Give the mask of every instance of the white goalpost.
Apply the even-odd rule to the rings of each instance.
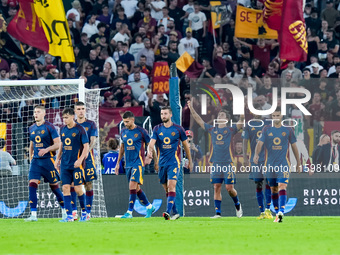
[[[85,89],[83,79],[69,79],[64,80],[45,80],[13,81],[0,81],[0,144],[4,145],[0,150],[0,218],[13,217],[29,217],[28,190],[28,180],[29,162],[28,155],[29,139],[28,128],[34,123],[33,110],[35,105],[44,105],[46,109],[46,115],[45,119],[50,122],[56,127],[58,132],[63,124],[61,113],[65,107],[73,107],[75,102],[80,101],[84,102],[87,110],[86,117],[96,123],[99,136],[99,108],[100,90],[91,90]],[[102,178],[100,156],[100,140],[98,136],[97,142],[94,148],[94,154],[98,179],[93,182],[94,196],[91,217],[107,217]],[[39,218],[48,218],[61,217],[61,210],[55,197],[48,184],[42,179],[38,189],[38,203],[37,208]],[[16,160],[16,165],[7,166],[10,160],[10,156]]]

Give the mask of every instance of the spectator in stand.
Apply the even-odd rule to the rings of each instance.
[[[311,78],[316,79],[320,78],[320,74],[319,74],[320,72],[320,68],[319,70],[320,65],[317,63],[313,63],[311,66],[312,69]]]
[[[70,17],[68,19],[68,25],[70,33],[72,44],[72,45],[76,45],[80,43],[80,34],[79,30],[73,27],[73,21],[70,14]]]
[[[340,70],[340,63],[337,63],[335,66],[335,72],[330,75],[329,78],[339,78]]]
[[[321,28],[322,29],[318,30],[318,35],[320,39],[322,39],[326,40],[327,38],[327,32],[329,28],[328,26],[328,22],[326,20],[322,20],[321,24]]]
[[[138,27],[137,26],[139,21],[143,19],[144,18],[145,2],[143,1],[139,1],[137,5],[137,7],[136,11],[130,21],[131,21],[133,30],[136,32],[138,31]]]
[[[128,30],[132,30],[132,27],[130,22],[128,18],[126,17],[124,8],[120,7],[120,9],[119,7],[117,11],[118,13],[118,17],[113,20],[111,26],[112,29],[116,29],[116,23],[119,22],[123,24],[126,24],[128,28]]]
[[[97,25],[98,32],[90,37],[90,42],[92,47],[96,46],[95,45],[100,43],[100,38],[105,37],[106,39],[106,24],[101,22]]]
[[[306,18],[305,20],[307,28],[314,29],[315,31],[319,31],[321,27],[321,20],[318,16],[318,9],[312,6],[311,13],[310,17]]]
[[[330,28],[333,28],[335,22],[337,17],[339,17],[339,13],[333,6],[333,0],[327,0],[326,4],[326,8],[322,11],[321,15],[321,19],[327,21]]]
[[[339,55],[335,54],[337,55],[333,55],[333,65],[329,68],[328,73],[328,77],[332,74],[336,72],[336,64],[340,63],[340,59]]]
[[[178,30],[175,29],[175,24],[173,20],[169,20],[168,23],[168,28],[167,35],[169,36],[169,40],[172,41],[177,41],[181,39],[182,39],[182,33]]]
[[[187,51],[194,59],[198,60],[198,50],[199,44],[197,40],[198,39],[193,38],[192,35],[192,28],[190,27],[189,26],[186,30],[186,37],[185,37],[180,40],[180,44],[183,45],[183,51]],[[181,53],[180,54],[181,56]]]
[[[182,32],[183,31],[185,31],[183,27],[183,23],[185,16],[186,18],[186,13],[181,8],[178,4],[178,0],[169,0],[169,16],[174,19],[175,25],[175,29]]]
[[[14,158],[7,152],[3,150],[5,146],[6,143],[4,139],[2,138],[0,138],[0,177],[12,176],[12,170],[11,165],[16,165],[16,162]]]
[[[125,14],[127,18],[127,19],[131,20],[133,17],[137,9],[138,0],[122,0],[120,4],[124,9]]]
[[[172,62],[168,55],[169,54],[169,50],[167,46],[163,45],[162,47],[161,45],[161,54],[157,56],[156,56],[155,60],[156,62],[161,61],[167,62],[169,66],[169,68]]]
[[[252,70],[254,75],[260,78],[262,78],[265,73],[265,70],[261,67],[260,62],[258,59],[254,58],[251,63]]]
[[[333,100],[333,96],[332,95],[334,92],[328,89],[327,79],[320,79],[318,86],[315,90],[314,93],[319,93],[321,97],[322,102],[326,103]]]
[[[308,28],[307,27],[307,32],[308,50],[308,58],[313,55],[317,54],[318,49],[320,41],[319,35],[318,37],[316,34],[316,30]]]
[[[331,120],[334,121],[340,121],[340,98],[336,98],[336,100],[334,100],[331,104],[330,108]]]
[[[141,72],[136,72],[132,75],[134,76],[133,81],[131,81],[127,84],[130,85],[132,89],[132,93],[134,98],[139,99],[143,92],[147,90],[148,88],[148,84],[149,84],[148,80],[144,79],[141,79]]]
[[[146,33],[149,39],[152,37],[155,32],[155,28],[157,24],[157,22],[154,18],[150,16],[150,12],[151,12],[150,8],[145,8],[144,13],[144,18],[139,21],[137,26],[140,27],[144,27],[146,31]]]
[[[181,31],[185,31],[185,30],[189,25],[189,20],[188,18],[189,14],[193,13],[195,11],[194,6],[194,0],[188,0],[188,4],[184,5],[182,10],[185,12],[183,27],[183,30]]]
[[[146,81],[148,85],[149,84],[149,80],[148,75],[144,74],[146,73],[141,72],[141,66],[139,65],[135,65],[133,70],[133,74],[132,72],[128,77],[128,82],[132,82],[136,81],[134,79],[134,74],[136,73],[140,73],[140,79]]]
[[[138,64],[141,68],[141,72],[145,74],[149,77],[151,75],[152,67],[147,65],[146,63],[147,59],[146,56],[142,55],[141,54],[140,60]]]
[[[267,95],[272,93],[272,81],[270,77],[268,76],[264,76],[263,79],[263,85],[260,89],[259,87],[257,94],[260,95],[262,95],[267,96]]]
[[[81,29],[81,19],[83,15],[82,12],[82,8],[80,2],[77,0],[76,0],[72,2],[72,9],[68,10],[66,14],[67,19],[68,18],[71,18],[73,21],[73,27],[79,30]]]
[[[226,76],[231,82],[235,84],[239,84],[239,83],[241,80],[243,76],[242,72],[239,69],[239,65],[235,63],[234,65],[233,63],[233,68],[231,72],[229,72]]]
[[[216,44],[214,45],[213,58],[213,66],[217,73],[221,75],[223,78],[226,74],[227,72],[226,66],[227,68],[227,64],[225,59],[223,59],[223,48],[220,46]]]
[[[98,55],[96,51],[95,50],[91,50],[89,54],[89,63],[93,65],[94,69],[94,74],[98,75],[101,70],[102,72],[102,68],[104,64],[104,61],[98,58]]]
[[[117,77],[123,77],[124,80],[128,80],[128,72],[126,64],[124,68],[124,66],[120,64],[120,65],[117,66]]]
[[[116,76],[117,73],[117,67],[116,63],[113,58],[109,56],[108,50],[104,49],[102,49],[100,55],[101,57],[104,62],[104,65],[108,62],[110,63],[112,71]],[[104,68],[104,66],[102,67]]]
[[[148,105],[150,110],[151,121],[152,127],[153,128],[157,125],[162,123],[162,120],[160,116],[161,108],[161,107],[166,106],[166,102],[165,102],[163,94],[157,94],[155,99],[154,100],[151,94],[150,97],[148,101]]]
[[[163,7],[162,9],[163,17],[159,20],[158,21],[157,26],[161,25],[161,23],[164,27],[164,31],[167,32],[168,30],[169,21],[174,21],[174,19],[169,16],[169,11],[168,7]],[[173,28],[174,30],[174,25]]]
[[[118,100],[114,97],[113,93],[109,91],[108,91],[104,93],[104,103],[100,106],[105,107],[112,108],[116,108],[118,104]]]
[[[267,70],[268,66],[270,62],[270,52],[271,50],[280,45],[276,42],[270,41],[268,41],[266,45],[266,40],[262,38],[258,39],[256,45],[252,45],[240,40],[235,37],[235,41],[237,41],[241,44],[249,48],[249,49],[253,51],[254,57],[255,58],[259,60],[262,68],[266,70]]]
[[[136,43],[131,44],[129,51],[129,53],[133,55],[135,60],[136,60],[139,52],[145,47],[143,41],[142,43],[142,38],[141,34],[137,33],[134,38],[135,42]]]
[[[194,172],[199,163],[199,161],[201,161],[203,157],[203,154],[200,146],[195,144],[193,140],[194,134],[191,130],[186,130],[186,132],[185,132],[188,139],[188,143],[190,147],[190,152],[192,160],[194,167],[193,166]],[[190,174],[190,169],[183,167],[185,175],[186,174]],[[185,159],[186,158],[185,153],[183,155]]]
[[[97,15],[97,14],[92,13],[88,21],[84,26],[82,30],[82,33],[86,33],[89,39],[91,36],[99,32],[97,27],[100,22],[97,19],[96,21]]]
[[[295,67],[295,63],[294,61],[290,61],[288,64],[288,65],[287,69],[284,70],[281,75],[281,83],[282,85],[285,84],[286,73],[290,73],[292,76],[292,78],[291,79],[295,81],[300,81],[302,78],[302,74],[301,70]]]
[[[143,40],[144,44],[144,48],[138,52],[136,62],[139,63],[142,55],[146,57],[146,62],[144,63],[148,66],[153,67],[154,60],[155,58],[153,49],[151,47],[151,43],[150,39],[146,38]]]
[[[207,58],[205,58],[202,60],[202,64],[204,68],[200,76],[200,78],[207,79],[211,78],[210,79],[212,80],[215,76],[216,74],[216,70],[211,67],[210,60]]]
[[[86,88],[89,89],[90,89],[93,83],[97,81],[99,77],[95,74],[94,73],[94,65],[89,63],[85,68],[85,74],[84,74],[87,79],[87,81],[85,85]]]
[[[127,43],[130,41],[130,37],[131,35],[129,29],[128,31],[128,26],[126,24],[122,24],[120,28],[118,33],[113,37],[110,43],[113,47],[116,47],[118,42]]]
[[[122,54],[123,56],[122,45],[123,42],[118,42],[114,52],[113,55],[113,57],[114,61],[118,62],[119,60],[119,58]]]
[[[111,28],[110,27],[110,23],[112,18],[112,14],[109,14],[109,6],[107,4],[103,4],[102,7],[102,14],[97,17],[97,20],[105,24],[107,29]]]
[[[134,58],[132,54],[128,53],[128,44],[124,43],[122,43],[123,56],[122,54],[119,58],[119,62],[120,61],[124,64],[126,64],[129,71],[129,73],[131,73],[134,66],[135,62]]]
[[[171,62],[171,63],[175,63],[177,61],[180,56],[177,51],[177,47],[178,43],[175,41],[170,41],[169,44],[169,51],[168,55]],[[175,32],[170,32],[173,33],[177,33]]]
[[[190,13],[188,17],[189,23],[189,27],[191,27],[193,32],[193,37],[197,39],[200,43],[202,40],[206,35],[206,23],[207,19],[205,14],[204,13],[200,11],[200,6],[198,2],[194,2],[194,12]]]
[[[90,44],[88,39],[88,35],[86,33],[82,33],[80,37],[81,41],[79,45],[76,46],[79,48],[79,58],[81,59],[88,58],[90,52],[92,48]]]
[[[333,29],[328,29],[326,35],[326,39],[327,47],[333,54],[337,54],[339,50],[339,41],[335,38],[334,37],[334,33]]]
[[[150,0],[146,0],[146,6],[151,9],[151,14],[152,18],[153,18],[157,21],[159,21],[162,17],[163,13],[162,12],[162,8],[166,6],[165,2],[161,0],[156,0],[152,1]]]
[[[308,107],[308,111],[312,114],[309,118],[310,118],[310,126],[314,126],[314,122],[318,122],[322,120],[327,120],[325,109],[325,105],[321,100],[321,94],[317,92],[315,92],[312,99],[312,105],[311,103]]]
[[[306,68],[304,68],[303,71],[303,78],[299,83],[299,85],[305,88],[310,91],[313,96],[314,93],[315,87],[315,82],[312,78],[311,80],[311,74],[310,69]]]

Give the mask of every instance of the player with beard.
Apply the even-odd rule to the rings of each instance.
[[[146,164],[149,164],[153,155],[154,147],[156,144],[158,148],[159,166],[159,171],[158,173],[160,181],[166,193],[167,199],[167,210],[163,214],[164,220],[170,220],[170,214],[172,210],[174,214],[171,218],[171,220],[177,220],[180,216],[177,211],[175,206],[176,192],[176,186],[178,177],[180,170],[180,161],[179,157],[180,151],[180,141],[182,141],[186,155],[189,160],[189,168],[192,172],[193,166],[190,151],[190,147],[187,141],[187,137],[184,130],[181,126],[175,124],[171,121],[172,111],[169,106],[166,106],[161,109],[161,118],[163,123],[155,126],[151,140],[148,147],[148,155],[146,160]]]

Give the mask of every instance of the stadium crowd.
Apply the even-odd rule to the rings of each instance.
[[[79,0],[71,1],[63,0],[74,49],[75,63],[62,63],[57,58],[28,45],[23,45],[32,72],[25,72],[21,62],[4,58],[0,58],[0,80],[69,79],[84,78],[88,89],[101,88],[101,107],[117,108],[144,105],[144,116],[151,116],[151,122],[153,127],[161,122],[160,115],[160,108],[168,104],[168,94],[151,94],[153,64],[158,61],[166,61],[169,66],[177,60],[184,51],[188,52],[194,59],[203,65],[204,69],[198,78],[211,79],[212,83],[230,82],[237,85],[246,93],[248,86],[253,88],[253,99],[263,110],[271,108],[272,87],[305,87],[312,93],[312,100],[306,105],[313,116],[304,116],[298,109],[288,106],[286,118],[300,119],[300,129],[315,128],[315,142],[321,136],[320,121],[340,121],[340,62],[339,51],[340,29],[340,1],[327,1],[307,0],[304,11],[308,44],[308,60],[303,63],[290,62],[286,70],[281,70],[278,55],[280,45],[274,40],[235,38],[235,8],[229,23],[215,30],[216,44],[212,47],[214,41],[211,20],[209,1],[201,0],[108,0]],[[192,98],[190,90],[190,79],[180,72],[181,101],[183,106],[182,123],[185,130],[193,130],[195,143],[199,143],[202,148],[206,147],[205,142],[199,140],[202,131],[190,121],[190,111],[185,102]],[[26,119],[27,123],[34,120],[28,116],[17,116],[19,104],[13,103],[1,104],[0,117],[1,122],[11,122]],[[8,25],[20,8],[16,0],[1,0],[0,10]],[[222,101],[222,107],[232,112],[232,96],[224,90],[219,90]],[[237,4],[257,9],[263,9],[262,1],[238,0]],[[62,107],[50,100],[46,108]],[[217,116],[210,114],[204,120],[209,123]],[[300,94],[290,94],[289,98],[299,98]],[[2,95],[10,92],[0,87]],[[213,102],[209,101],[209,107],[214,108]],[[199,102],[193,102],[199,110]],[[235,144],[240,143],[240,138],[235,140]],[[26,102],[27,108],[33,102]]]

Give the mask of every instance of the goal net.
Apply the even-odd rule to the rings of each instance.
[[[84,89],[84,80],[36,80],[32,81],[4,81],[0,82],[0,144],[5,145],[0,150],[0,218],[13,217],[29,217],[29,211],[28,193],[29,151],[29,136],[28,129],[34,122],[33,113],[35,105],[45,105],[46,111],[46,115],[45,119],[53,124],[57,129],[58,133],[63,124],[61,112],[66,107],[73,107],[75,102],[79,100],[85,103],[87,110],[87,118],[95,122],[99,130],[99,117],[98,113],[100,93],[100,90],[90,90]],[[42,178],[38,190],[38,201],[37,210],[39,218],[50,218],[61,217],[61,210],[55,196],[48,185]],[[91,213],[91,217],[107,217],[106,207],[104,197],[103,184],[101,170],[99,139],[98,137],[94,152],[98,179],[93,182],[94,198]],[[8,162],[11,160],[9,155],[16,160],[16,165],[8,166]]]

